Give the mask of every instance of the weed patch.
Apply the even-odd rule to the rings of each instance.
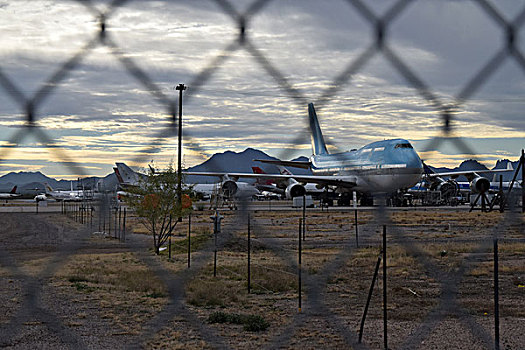
[[[196,252],[203,248],[208,241],[212,238],[212,235],[207,228],[197,233],[193,233],[190,240],[191,252]],[[179,254],[187,252],[188,246],[188,241],[187,237],[172,243],[172,252],[175,254]]]
[[[86,278],[78,276],[74,275],[76,276],[73,276],[69,277],[68,281],[72,283],[81,282],[88,282],[88,280]]]
[[[150,294],[162,294],[165,288],[160,279],[148,269],[132,259],[125,259],[117,254],[105,255],[107,256],[93,255],[88,255],[74,262],[66,273],[66,277],[68,281],[74,284],[81,284],[85,282],[96,285],[101,288],[116,288],[120,290]]]
[[[87,284],[79,282],[74,282],[73,285],[77,290],[78,291],[85,292],[90,293],[88,292],[93,292],[96,288],[87,285]]]
[[[231,303],[236,303],[240,301],[240,296],[242,292],[240,289],[239,283],[221,280],[209,281],[205,281],[198,279],[193,279],[187,286],[187,302],[195,306],[225,306]]]
[[[218,311],[211,314],[208,318],[208,323],[226,323],[243,325],[243,330],[253,332],[264,331],[269,327],[269,323],[262,317],[258,315],[248,315],[231,313],[227,313],[220,311]]]
[[[150,298],[156,299],[157,298],[162,298],[166,296],[164,293],[158,292],[154,292],[144,295],[145,297]]]
[[[267,268],[265,266],[254,266],[253,271],[254,288],[260,288],[266,291],[275,292],[284,292],[297,290],[297,279],[294,274],[290,273],[286,271],[282,271],[283,267],[278,265]]]

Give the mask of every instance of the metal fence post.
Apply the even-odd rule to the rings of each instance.
[[[215,216],[211,217],[214,223],[214,236],[215,234],[214,241],[214,277],[216,277],[217,267],[217,242],[218,234],[220,231],[220,224],[222,217],[219,213],[217,209],[216,208]]]
[[[525,150],[522,149],[521,152],[521,159],[520,157],[521,163],[521,212],[525,214]]]
[[[126,226],[126,208],[124,208],[123,223],[123,233],[122,238],[123,242],[125,242]]]
[[[214,222],[214,261],[213,276],[216,277],[217,263],[217,217]]]
[[[122,209],[119,205],[118,212],[118,237],[120,241],[121,239],[121,219],[122,213]]]
[[[298,251],[298,309],[299,313],[301,312],[302,308],[302,237],[301,230],[302,232],[303,224],[301,217],[299,220]]]
[[[356,241],[356,245],[357,249],[359,247],[358,238],[358,212],[356,208],[354,212],[355,214],[355,233]]]
[[[500,344],[499,337],[500,339],[499,324],[499,276],[498,245],[498,240],[494,238],[494,311],[495,333],[495,349],[498,350],[500,349]]]
[[[386,225],[383,225],[383,320],[384,342],[384,350],[388,350],[387,324],[387,273],[386,252],[387,248],[386,237]]]
[[[191,260],[191,214],[190,212],[188,219],[188,251],[187,262],[188,268],[190,268]]]
[[[364,325],[365,323],[368,310],[372,295],[377,276],[378,274],[381,261],[381,255],[379,255],[377,260],[371,285],[369,291],[363,315],[360,326],[358,343],[361,343],[364,329]]]
[[[248,293],[251,293],[251,229],[250,220],[250,216],[248,213],[248,230],[247,251],[247,271],[248,289]]]
[[[169,239],[169,243],[168,246],[169,246],[168,253],[168,260],[171,261],[172,255],[172,236],[171,223],[172,219],[171,215],[170,215],[168,227],[170,229],[168,239]]]
[[[303,241],[305,240],[306,222],[305,214],[306,212],[306,195],[303,195],[303,204],[302,221],[302,231]]]

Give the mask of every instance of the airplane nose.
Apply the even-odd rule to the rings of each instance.
[[[414,168],[423,169],[423,164],[417,153],[414,151],[407,155],[407,167],[410,168]]]

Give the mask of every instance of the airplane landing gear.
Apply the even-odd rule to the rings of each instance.
[[[360,202],[361,206],[373,206],[374,202],[373,198],[372,196],[367,194],[363,194],[361,197]]]
[[[348,193],[344,192],[346,193],[341,193],[337,201],[338,206],[350,206],[351,198],[351,197],[350,193]]]

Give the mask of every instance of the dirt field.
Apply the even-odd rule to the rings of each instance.
[[[61,214],[2,213],[0,219],[0,305],[0,348],[127,348],[132,347],[184,349],[191,348],[300,348],[304,349],[345,348],[383,349],[383,275],[381,266],[373,291],[361,345],[357,343],[360,325],[375,267],[381,252],[383,223],[387,233],[387,294],[388,344],[390,349],[481,349],[494,347],[493,238],[499,238],[499,295],[500,341],[501,349],[522,349],[525,342],[525,227],[523,214],[471,213],[461,209],[392,212],[386,221],[371,211],[360,213],[358,219],[359,247],[356,246],[354,211],[328,211],[308,210],[305,239],[302,243],[302,309],[298,309],[298,230],[300,211],[251,211],[251,294],[247,289],[247,220],[236,213],[225,212],[217,252],[217,277],[213,276],[214,242],[209,211],[195,212],[192,217],[192,243],[191,268],[187,266],[187,219],[182,223],[172,243],[172,260],[168,262],[166,249],[159,257],[153,254],[151,239],[131,219],[128,223],[136,233],[127,235],[125,244],[98,232],[98,227],[80,224]]]

